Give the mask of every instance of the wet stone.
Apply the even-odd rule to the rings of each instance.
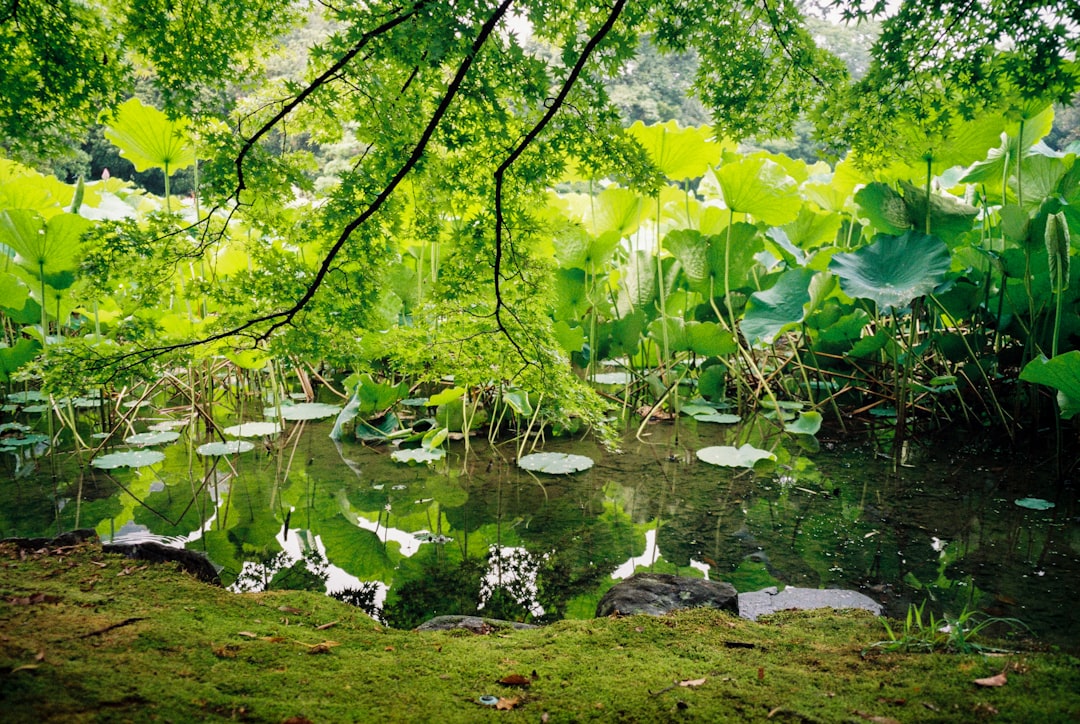
[[[615,614],[624,615],[642,614],[660,616],[679,609],[707,607],[738,613],[738,595],[734,587],[727,583],[663,574],[646,573],[635,575],[612,587],[601,599],[596,610],[596,617],[603,617]]]
[[[858,592],[841,589],[819,589],[801,588],[789,586],[780,591],[774,586],[754,592],[738,594],[738,610],[741,617],[756,620],[759,616],[784,610],[795,609],[803,610],[824,608],[845,609],[864,609],[876,615],[881,615],[882,606],[872,599]]]

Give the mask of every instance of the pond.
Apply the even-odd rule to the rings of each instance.
[[[594,467],[571,475],[533,474],[516,466],[517,442],[452,441],[445,459],[407,466],[390,458],[393,446],[331,441],[332,420],[290,422],[279,438],[251,437],[252,450],[228,455],[199,455],[186,427],[175,427],[181,438],[149,447],[164,459],[139,467],[91,468],[86,452],[45,455],[39,446],[23,445],[4,454],[0,476],[0,537],[47,536],[78,527],[94,527],[105,541],[155,540],[206,552],[234,591],[290,587],[324,591],[362,607],[393,626],[409,627],[438,614],[474,613],[535,622],[591,617],[604,590],[639,569],[729,580],[741,593],[775,585],[850,588],[874,597],[893,616],[903,617],[911,602],[956,615],[965,607],[1021,620],[1043,641],[1075,651],[1080,640],[1080,609],[1075,604],[1080,578],[1080,519],[1074,487],[1059,482],[1052,456],[1023,455],[956,435],[912,444],[899,470],[873,433],[819,434],[822,449],[811,454],[784,448],[752,425],[721,425],[684,419],[647,426],[640,435],[628,434],[619,452],[606,451],[587,437],[548,439],[535,449],[589,456]],[[694,451],[706,446],[749,441],[775,451],[778,462],[770,471],[716,467],[698,460]],[[165,429],[160,415],[149,413],[130,432]]]

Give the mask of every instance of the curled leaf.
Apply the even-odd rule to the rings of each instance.
[[[1007,678],[1004,672],[1003,672],[996,675],[989,677],[974,680],[973,683],[978,686],[987,687],[997,687],[1004,686],[1007,682]]]
[[[707,679],[703,677],[698,679],[680,681],[678,686],[687,687],[697,687],[703,685]]]
[[[512,710],[522,703],[521,697],[513,697],[511,698],[500,698],[494,707],[498,710]]]

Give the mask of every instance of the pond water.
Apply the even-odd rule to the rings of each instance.
[[[596,464],[584,472],[562,476],[534,475],[515,466],[516,442],[454,441],[446,458],[431,465],[406,465],[390,460],[391,447],[332,442],[329,421],[291,423],[277,443],[256,437],[253,450],[228,457],[199,457],[186,431],[178,441],[158,446],[165,460],[139,469],[89,467],[86,453],[34,457],[29,445],[0,456],[0,537],[47,536],[78,527],[93,527],[105,541],[157,540],[206,552],[235,591],[287,587],[328,591],[397,626],[413,626],[434,615],[477,612],[503,618],[545,621],[591,617],[603,591],[635,570],[674,572],[729,581],[741,592],[776,585],[854,588],[883,603],[888,614],[902,618],[911,602],[956,615],[966,606],[996,616],[1018,618],[1045,642],[1080,651],[1080,515],[1075,488],[1059,480],[1052,457],[1024,455],[957,438],[912,445],[898,472],[870,432],[833,438],[823,430],[821,450],[809,455],[786,449],[748,429],[686,420],[649,426],[641,437],[628,435],[619,453],[605,451],[589,439],[548,439],[538,449],[590,456]],[[716,467],[697,460],[695,450],[708,445],[738,444],[749,440],[777,451],[777,466],[768,472]],[[1055,504],[1044,511],[1022,507],[1014,501],[1031,498]]]

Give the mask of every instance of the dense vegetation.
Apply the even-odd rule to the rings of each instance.
[[[542,408],[540,422],[601,424],[605,407],[571,370],[593,377],[612,361],[627,372],[625,402],[657,411],[697,397],[714,406],[784,405],[829,411],[891,410],[903,435],[911,414],[999,425],[1011,435],[1034,414],[1044,387],[1016,384],[1017,376],[1061,391],[1060,413],[1071,418],[1077,403],[1077,238],[1080,180],[1074,153],[1040,144],[1052,127],[1051,103],[1076,91],[1074,8],[1067,4],[908,7],[885,19],[866,74],[851,82],[844,62],[815,46],[796,6],[656,3],[593,14],[573,3],[441,6],[334,8],[289,41],[306,45],[309,66],[303,78],[260,76],[259,57],[303,14],[292,2],[217,2],[196,17],[184,3],[151,9],[29,2],[13,5],[2,25],[6,55],[48,63],[4,66],[2,132],[11,159],[3,161],[3,381],[41,379],[47,391],[68,396],[160,378],[160,370],[225,357],[246,370],[275,365],[366,373],[410,387],[451,377],[473,405],[493,409],[517,389]],[[713,114],[712,128],[623,124],[604,83],[642,54],[642,32],[660,52],[695,53],[694,93]],[[113,178],[64,184],[18,162],[49,158],[86,129],[100,104],[106,108],[104,137],[139,171],[161,171],[160,197]],[[820,143],[846,157],[831,165],[737,150],[734,138],[782,136],[801,118],[815,122]],[[144,99],[116,104],[137,82]],[[378,418],[397,402],[392,396],[367,414]],[[852,20],[868,17],[858,4],[842,10]],[[71,42],[55,56],[57,33]]]

